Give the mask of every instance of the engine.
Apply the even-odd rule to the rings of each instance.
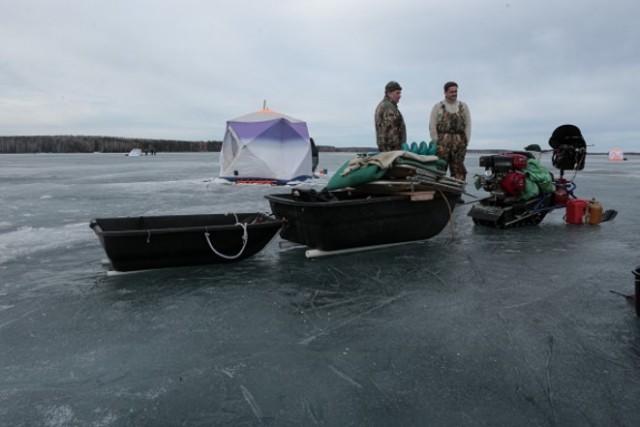
[[[519,196],[524,190],[526,186],[526,176],[522,171],[527,165],[528,159],[533,157],[531,153],[523,152],[513,152],[495,155],[481,156],[479,160],[479,165],[485,168],[484,175],[477,175],[476,188],[482,188],[496,197],[501,199]]]
[[[534,153],[527,151],[516,151],[493,155],[480,156],[479,165],[484,168],[484,173],[476,176],[475,185],[476,189],[482,188],[491,194],[473,205],[468,214],[476,224],[500,228],[539,224],[550,210],[564,207],[570,198],[575,198],[572,193],[575,186],[572,179],[568,180],[563,178],[564,170],[578,171],[583,169],[586,153],[586,144],[579,129],[573,125],[562,125],[555,129],[549,141],[552,151],[552,164],[560,170],[560,178],[554,179],[552,172],[553,188],[540,174],[540,169],[537,165],[529,164],[529,160],[535,158]],[[537,184],[538,195],[533,195],[535,189],[528,184]],[[524,168],[528,168],[526,176]]]

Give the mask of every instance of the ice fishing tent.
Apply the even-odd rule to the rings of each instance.
[[[613,148],[609,153],[608,157],[610,161],[623,161],[624,159],[624,155],[621,149],[617,148]]]
[[[284,184],[291,181],[304,180],[312,177],[312,154],[309,134],[306,122],[288,116],[268,109],[264,109],[228,121],[220,155],[220,178],[233,181],[275,182],[279,184]]]

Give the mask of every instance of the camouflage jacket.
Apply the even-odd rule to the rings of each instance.
[[[406,126],[403,117],[398,108],[386,95],[383,100],[378,105],[375,112],[375,125],[377,146],[381,152],[401,149],[401,145],[406,142],[407,138]]]

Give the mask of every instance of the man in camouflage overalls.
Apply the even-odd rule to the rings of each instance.
[[[463,102],[457,100],[458,86],[455,82],[447,82],[444,86],[444,93],[445,99],[435,104],[432,109],[430,117],[429,127],[431,139],[437,142],[437,156],[447,161],[451,176],[464,181],[466,177],[467,171],[464,162],[471,133],[471,118],[468,106]]]
[[[397,105],[401,96],[401,87],[396,81],[391,81],[385,85],[385,95],[382,101],[378,105],[375,111],[375,119],[376,140],[379,151],[383,152],[396,150],[400,150],[402,145],[407,139],[405,122],[402,115],[398,109]]]

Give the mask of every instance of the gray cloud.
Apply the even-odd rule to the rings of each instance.
[[[635,21],[640,8],[634,1],[476,1],[472,0],[432,1],[311,1],[295,0],[272,2],[249,0],[231,2],[186,0],[84,1],[23,0],[0,5],[0,126],[3,135],[72,134],[199,140],[222,139],[226,120],[261,108],[265,99],[271,108],[305,120],[318,144],[374,146],[373,111],[388,80],[399,80],[404,88],[400,107],[407,122],[410,140],[428,140],[428,114],[432,104],[442,98],[442,84],[449,79],[460,82],[460,98],[470,105],[475,126],[470,148],[520,148],[529,143],[545,144],[555,127],[569,122],[578,126],[597,152],[617,147],[632,151],[640,134],[636,77],[640,69],[636,46],[640,33]]]

